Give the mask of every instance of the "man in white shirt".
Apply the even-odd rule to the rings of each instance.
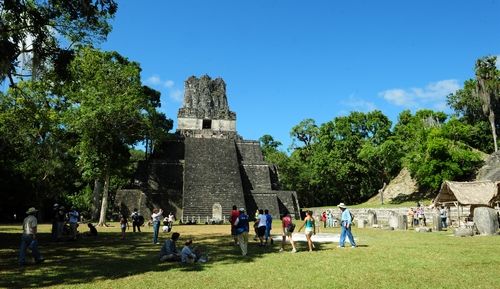
[[[38,242],[36,237],[37,231],[37,219],[35,215],[38,211],[34,207],[30,207],[26,213],[28,216],[24,219],[23,224],[23,231],[20,248],[19,262],[20,266],[26,265],[25,256],[26,258],[26,250],[29,248],[32,252],[36,265],[44,261],[44,260],[40,255],[38,248]]]

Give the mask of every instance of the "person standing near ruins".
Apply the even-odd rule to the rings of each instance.
[[[234,242],[234,245],[238,245],[238,238],[236,232],[236,228],[235,223],[239,216],[239,210],[238,210],[236,205],[233,205],[231,213],[230,221],[231,225],[231,234],[233,238]]]
[[[246,256],[247,254],[248,239],[249,225],[249,219],[248,215],[245,214],[245,209],[240,207],[239,211],[239,215],[235,222],[235,232],[237,236],[239,245],[242,252],[242,256]]]
[[[312,215],[312,211],[307,211],[306,213],[306,217],[304,218],[304,222],[298,230],[299,233],[301,229],[305,227],[305,234],[310,252],[312,252],[314,247],[311,237],[316,234],[316,229],[315,220]]]
[[[57,213],[57,240],[60,241],[63,235],[64,227],[66,219],[66,214],[64,206],[60,206]]]
[[[441,223],[442,228],[447,228],[447,209],[442,204],[440,211],[439,210],[440,215]]]
[[[79,218],[79,212],[73,207],[71,207],[71,209],[69,213],[68,214],[69,219],[68,221],[70,226],[71,232],[71,238],[74,240],[78,239],[77,238],[77,230]]]
[[[19,257],[19,265],[22,266],[26,265],[25,259],[26,255],[26,251],[29,247],[37,265],[45,260],[41,256],[38,248],[37,233],[37,219],[35,215],[38,211],[34,207],[30,207],[26,213],[28,216],[24,219],[23,224],[23,232],[21,240],[20,250]]]
[[[172,230],[174,221],[175,221],[175,214],[174,216],[173,212],[170,212],[168,216],[168,225],[170,229],[171,230]]]
[[[259,246],[264,246],[264,238],[266,231],[266,216],[264,215],[264,211],[261,209],[259,209],[259,214],[255,222],[256,225],[257,223],[257,235],[259,239],[260,243]]]
[[[344,248],[346,235],[348,238],[352,248],[355,248],[356,246],[351,230],[352,221],[352,217],[350,212],[347,208],[344,203],[340,203],[338,206],[342,212],[341,217],[341,234],[338,248]]]
[[[140,224],[140,215],[137,208],[134,208],[133,212],[130,217],[131,217],[132,221],[133,230],[134,234],[136,231],[136,227],[138,232],[141,232],[140,227],[143,224]]]
[[[332,210],[328,210],[327,215],[327,227],[331,228],[334,227],[334,217],[331,211]]]
[[[153,229],[153,244],[160,244],[158,241],[158,237],[160,225],[160,222],[162,217],[162,213],[163,213],[162,209],[154,208],[153,211],[152,216],[151,214]]]
[[[52,213],[52,224],[51,233],[52,241],[56,241],[58,237],[58,233],[57,226],[58,218],[59,204],[55,203],[53,206]]]
[[[273,240],[270,234],[270,233],[272,229],[272,217],[267,208],[264,212],[264,214],[266,219],[266,223],[265,240],[265,245],[269,244],[268,243],[269,237],[270,239],[270,243],[273,244]]]
[[[293,231],[295,227],[295,226],[289,213],[286,213],[284,217],[283,215],[282,222],[282,228],[283,232],[282,237],[282,242],[280,250],[280,252],[284,251],[284,249],[287,236],[289,240],[292,247],[292,251],[290,252],[294,253],[296,252],[296,248],[294,242],[292,238]]]
[[[410,208],[407,213],[408,221],[408,227],[414,227],[414,214],[415,214],[413,210],[413,208]]]
[[[125,235],[126,231],[129,227],[129,224],[127,219],[125,215],[126,214],[122,214],[120,220],[121,236],[121,240],[125,240]]]
[[[323,211],[321,216],[321,220],[323,223],[323,228],[326,228],[327,226],[327,215],[325,211]]]

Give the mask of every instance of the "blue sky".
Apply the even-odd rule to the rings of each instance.
[[[367,111],[378,109],[394,121],[403,109],[429,108],[446,111],[445,96],[461,87],[464,81],[474,76],[474,64],[477,58],[488,55],[500,55],[500,0],[462,1],[325,1],[261,0],[244,1],[226,0],[139,1],[119,0],[119,10],[113,22],[113,29],[106,42],[99,46],[106,50],[114,50],[141,64],[144,83],[162,92],[162,110],[176,122],[177,112],[182,103],[184,81],[191,75],[221,77],[226,81],[229,106],[237,115],[237,131],[246,139],[257,139],[267,133],[283,143],[282,150],[291,144],[290,129],[304,119],[311,118],[320,124],[351,111]]]

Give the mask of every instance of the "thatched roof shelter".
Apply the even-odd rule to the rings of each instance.
[[[452,203],[457,202],[461,205],[476,205],[493,206],[495,202],[500,201],[499,188],[498,189],[499,182],[485,181],[463,182],[444,181],[442,185],[438,196],[435,198],[434,203]]]
[[[471,206],[471,208],[478,206],[485,206],[494,207],[495,203],[499,203],[500,199],[499,188],[500,182],[486,181],[462,182],[445,181],[442,185],[439,194],[434,200],[434,205],[443,204],[441,205],[452,204],[457,207],[457,220],[460,227],[461,217],[463,215],[463,206]]]

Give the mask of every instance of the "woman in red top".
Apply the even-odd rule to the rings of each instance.
[[[287,236],[288,237],[291,245],[292,247],[292,251],[290,252],[294,253],[296,252],[296,248],[294,244],[294,242],[292,238],[292,234],[294,229],[292,218],[288,212],[282,219],[282,227],[283,231],[282,238],[282,242],[280,250],[281,253],[284,249],[284,248]]]
[[[325,211],[324,211],[321,216],[321,219],[324,225],[324,228],[326,228],[327,215]]]

